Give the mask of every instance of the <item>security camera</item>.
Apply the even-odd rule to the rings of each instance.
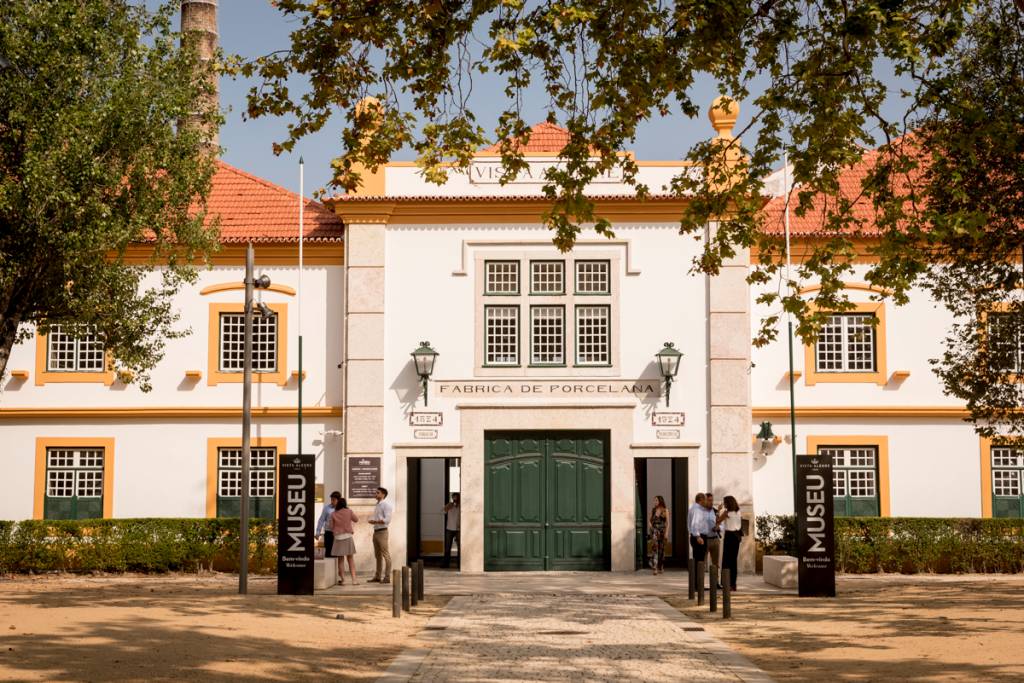
[[[326,430],[320,433],[324,436],[338,437],[342,436],[344,432],[339,430]]]

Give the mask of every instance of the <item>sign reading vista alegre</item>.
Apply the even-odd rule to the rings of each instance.
[[[471,183],[476,184],[498,184],[504,172],[501,160],[473,160],[467,172]],[[533,184],[542,184],[546,182],[545,174],[548,168],[561,168],[565,162],[546,160],[539,161],[533,160],[527,160],[527,165],[516,177],[507,183],[512,185]],[[614,167],[604,172],[590,182],[596,184],[607,183],[617,184],[623,182],[622,168]]]
[[[610,379],[601,381],[550,380],[542,381],[497,381],[485,380],[439,381],[432,382],[430,386],[436,396],[458,398],[526,398],[538,396],[548,397],[589,398],[604,396],[611,397],[622,397],[631,396],[643,398],[661,396],[661,382],[657,380],[622,380]]]

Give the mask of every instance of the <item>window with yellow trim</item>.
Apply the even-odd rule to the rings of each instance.
[[[244,310],[242,304],[210,304],[209,335],[208,384],[242,382],[244,365]],[[265,317],[256,312],[253,317],[252,358],[253,382],[286,384],[287,304],[277,303],[266,305],[272,315]]]
[[[59,520],[72,519],[98,519],[112,516],[114,440],[108,438],[80,437],[38,437],[36,441],[36,457],[34,518]]]
[[[36,384],[77,382],[84,383],[103,383],[109,386],[113,381],[113,372],[109,370],[110,360],[102,337],[93,330],[87,329],[76,333],[69,328],[58,324],[51,327],[47,334],[39,334],[37,338]]]
[[[810,385],[817,383],[872,383],[883,385],[887,382],[885,334],[885,309],[883,304],[872,302],[855,304],[853,310],[831,313],[824,323],[815,342],[805,347],[805,384]]]

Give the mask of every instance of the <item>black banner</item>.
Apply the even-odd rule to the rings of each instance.
[[[278,532],[277,593],[283,595],[312,595],[314,591],[314,553],[315,457],[311,455],[293,455],[280,455],[278,478]]]
[[[799,567],[799,597],[835,597],[834,502],[832,459],[830,455],[815,455],[797,455],[797,508],[796,512]]]
[[[354,499],[373,499],[377,489],[380,485],[381,467],[381,458],[376,456],[371,457],[357,456],[350,456],[348,460],[348,497]]]

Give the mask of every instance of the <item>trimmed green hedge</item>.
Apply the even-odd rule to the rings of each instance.
[[[837,570],[850,573],[872,573],[881,571],[895,573],[970,573],[1015,573],[1024,571],[1024,519],[880,518],[863,518],[841,517],[835,519]],[[763,546],[765,554],[796,554],[795,518],[791,515],[757,517],[755,538]]]
[[[133,519],[0,521],[0,573],[18,573],[52,571],[157,572],[211,569],[237,570],[239,549],[239,519]],[[250,523],[250,570],[276,572],[276,528],[273,521],[256,519]]]

